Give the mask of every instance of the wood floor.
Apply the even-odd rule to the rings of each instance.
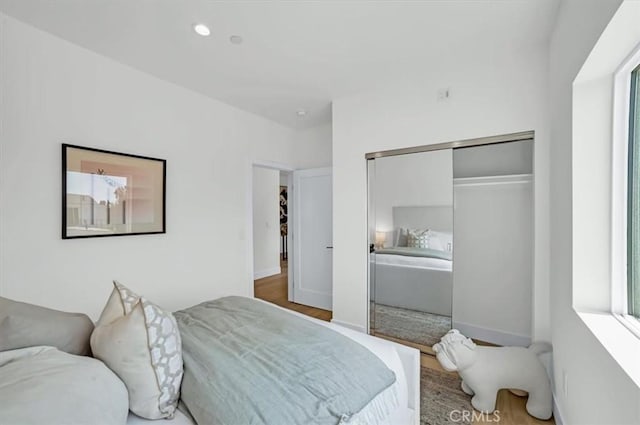
[[[432,347],[418,343],[410,341],[400,339],[395,337],[372,331],[371,334],[377,337],[409,346],[417,349],[421,351],[421,354],[427,354],[432,356],[436,356],[432,349]]]
[[[254,281],[255,297],[321,320],[330,321],[333,312],[291,302],[287,298],[288,291],[287,270],[287,262],[280,262],[283,273]],[[499,413],[499,422],[495,416],[487,415],[485,420],[474,420],[473,424],[494,425],[555,425],[554,420],[544,421],[538,420],[527,414],[525,406],[527,397],[519,397],[506,390],[500,390],[496,408]],[[422,353],[421,358],[421,366],[449,373],[444,370],[434,356]],[[377,336],[417,348],[423,351],[430,351],[430,347],[422,346],[382,335]]]
[[[332,312],[288,301],[288,270],[286,261],[281,261],[281,273],[277,275],[271,276],[254,281],[254,293],[255,297],[275,304],[288,309],[325,321],[330,321],[332,317]]]

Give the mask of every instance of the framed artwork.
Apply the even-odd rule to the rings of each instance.
[[[133,235],[166,233],[166,160],[114,152],[66,144],[62,144],[62,239]]]

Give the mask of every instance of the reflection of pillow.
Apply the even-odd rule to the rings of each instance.
[[[407,247],[408,245],[408,230],[410,229],[400,227],[395,230],[393,246],[398,247]]]
[[[453,238],[452,233],[446,232],[433,231],[429,231],[428,242],[429,248],[436,250],[448,252],[452,252],[453,248]]]
[[[41,346],[0,352],[0,422],[4,424],[20,424],[25,425],[48,424],[125,424],[129,410],[128,406],[127,391],[121,380],[100,361],[89,357],[77,356],[62,352],[52,347]]]
[[[415,248],[429,248],[429,229],[409,229],[407,233],[407,246]]]
[[[54,310],[39,306],[15,301],[0,297],[0,351],[36,346],[52,346],[71,354],[84,355],[90,355],[89,338],[94,327],[93,322],[86,315],[79,313],[70,313]]]
[[[178,402],[183,369],[180,334],[174,316],[169,312],[165,312],[157,306],[132,292],[119,283],[114,282],[115,287],[104,309],[97,326],[91,337],[91,346],[95,357],[100,359],[123,380],[129,391],[130,410],[143,418],[154,419],[172,417]]]
[[[393,246],[397,246],[404,247],[409,246],[409,233],[410,229],[408,229],[405,227],[398,227],[395,231],[394,239],[393,237],[394,242]]]

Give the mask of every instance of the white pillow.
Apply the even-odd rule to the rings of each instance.
[[[102,361],[121,378],[127,387],[129,394],[129,407],[132,412],[147,419],[156,419],[173,417],[179,398],[179,393],[183,372],[181,341],[177,324],[173,315],[134,293],[114,280],[114,288],[91,337],[91,346],[94,356]]]
[[[73,355],[60,351],[53,347],[39,346],[0,352],[0,423],[5,424],[35,425],[50,424],[125,424],[129,410],[126,387],[119,378],[100,361],[90,357]]]
[[[400,227],[401,228],[398,228],[394,231],[393,244],[394,247],[407,247],[407,237],[408,229]]]
[[[453,248],[453,237],[452,233],[448,232],[444,232],[434,231],[430,230],[429,233],[428,240],[429,248],[441,251],[452,252]]]
[[[4,351],[33,346],[54,346],[62,351],[72,354],[91,356],[89,339],[95,325],[88,316],[80,313],[68,313],[0,297],[0,351]]]

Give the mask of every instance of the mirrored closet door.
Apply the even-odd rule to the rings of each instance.
[[[405,341],[428,348],[437,342],[451,327],[453,279],[453,174],[452,149],[382,157],[368,161],[369,182],[370,284],[370,333]]]
[[[500,345],[526,345],[530,344],[532,323],[534,186],[533,165],[533,134],[529,132],[440,145],[437,150],[429,146],[368,155],[368,188],[370,333],[407,343],[427,352],[453,327],[473,339]]]

